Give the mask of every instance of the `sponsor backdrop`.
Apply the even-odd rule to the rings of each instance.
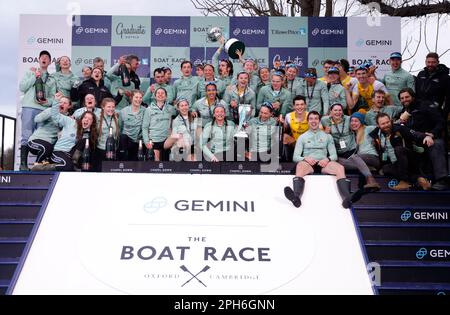
[[[387,69],[386,58],[391,51],[399,51],[401,46],[400,18],[382,17],[379,26],[370,26],[365,18],[259,17],[181,17],[159,16],[148,17],[142,16],[79,16],[77,25],[69,26],[66,16],[21,15],[21,33],[20,74],[36,63],[35,57],[39,50],[46,47],[55,57],[67,53],[72,56],[74,73],[81,75],[82,66],[91,65],[93,57],[100,56],[106,59],[106,68],[110,67],[121,53],[134,53],[141,57],[143,68],[139,74],[147,78],[155,67],[168,66],[174,69],[174,78],[180,77],[179,64],[184,58],[199,62],[209,61],[219,44],[208,40],[206,34],[211,27],[217,26],[221,28],[226,38],[236,38],[246,43],[247,49],[244,57],[258,59],[259,63],[272,64],[274,56],[280,55],[283,62],[288,59],[294,60],[300,66],[300,75],[309,66],[316,66],[321,74],[323,59],[349,58],[352,65],[360,64],[369,59],[383,70]],[[47,23],[37,22],[43,20]]]
[[[153,174],[150,182],[147,174],[97,174],[61,173],[54,191],[15,287],[13,294],[265,294],[373,294],[350,211],[342,209],[333,176],[307,176],[302,208],[295,208],[284,198],[282,187],[291,183],[291,176],[205,175],[185,175]],[[72,187],[81,185],[88,191],[95,190],[102,198],[86,196],[82,208],[76,203],[70,203]],[[111,194],[109,186],[110,181],[120,181],[121,194]],[[320,192],[325,187],[332,187],[326,198],[321,198]],[[233,192],[214,188],[219,181],[222,187],[232,187]],[[253,187],[264,187],[265,193],[261,193]]]
[[[324,59],[348,58],[353,66],[369,61],[379,66],[379,77],[389,68],[387,57],[393,51],[400,51],[401,43],[400,18],[382,17],[378,27],[362,18],[255,17],[202,17],[138,16],[76,16],[77,25],[72,25],[67,16],[21,15],[20,22],[20,52],[18,57],[19,81],[30,67],[37,65],[37,56],[40,50],[45,49],[49,50],[54,60],[59,56],[68,55],[72,57],[72,71],[80,77],[83,66],[92,66],[94,57],[104,57],[106,70],[112,66],[122,54],[137,54],[141,59],[141,67],[138,72],[142,79],[142,89],[147,89],[153,69],[163,66],[172,68],[174,80],[180,76],[180,62],[188,58],[195,63],[210,62],[219,44],[208,40],[206,34],[211,27],[216,26],[221,27],[226,38],[236,38],[244,42],[247,47],[244,57],[256,59],[258,63],[272,66],[274,58],[281,58],[282,64],[287,60],[292,60],[297,64],[302,75],[308,66],[316,67],[320,76]],[[234,61],[235,73],[241,70],[240,62]],[[54,64],[50,68],[50,72],[54,71]],[[227,57],[223,52],[220,58]],[[18,111],[20,115],[20,101]]]

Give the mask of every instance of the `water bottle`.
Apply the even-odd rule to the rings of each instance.
[[[138,161],[145,161],[145,157],[143,147],[142,140],[139,140],[139,144],[138,151],[137,155]]]
[[[91,166],[90,159],[89,140],[90,139],[86,138],[85,146],[82,155],[82,165],[81,167],[82,171],[89,171]]]
[[[130,78],[130,74],[128,69],[125,64],[121,65],[120,65],[119,69],[120,75],[122,82],[122,86],[130,86],[131,84]]]
[[[116,159],[116,155],[115,140],[113,134],[113,130],[111,126],[109,129],[109,133],[108,137],[106,141],[106,160],[113,161]]]
[[[36,101],[39,102],[44,102],[46,101],[45,94],[45,85],[40,75],[36,77],[35,86],[35,93]]]
[[[148,149],[148,160],[153,161],[155,160],[154,150],[153,147],[150,149]]]

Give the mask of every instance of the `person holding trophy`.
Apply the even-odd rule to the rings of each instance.
[[[222,59],[219,63],[219,57],[223,49],[224,49],[231,59],[241,59],[245,51],[245,44],[235,38],[233,38],[226,40],[220,27],[212,27],[209,31],[207,35],[208,39],[212,42],[219,42],[220,46],[215,53],[212,58],[212,64],[217,66],[217,71],[216,76],[225,83],[226,87],[232,84],[233,74],[233,65],[231,61],[226,59]]]

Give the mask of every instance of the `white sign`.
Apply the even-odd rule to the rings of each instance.
[[[18,80],[21,81],[25,74],[31,67],[39,68],[39,54],[42,50],[46,50],[51,54],[52,62],[48,68],[49,73],[55,73],[55,62],[58,57],[65,56],[71,57],[72,43],[72,27],[67,22],[67,16],[61,15],[20,15],[19,51],[18,58]],[[17,88],[17,111],[16,138],[16,162],[15,169],[18,169],[20,161],[19,151],[21,136],[21,111],[22,107],[21,100],[23,95]]]
[[[373,294],[350,213],[342,208],[335,186],[335,178],[330,176],[308,177],[302,208],[296,208],[283,197],[283,187],[291,182],[290,176],[115,174],[78,174],[62,173],[59,179],[39,229],[14,290],[14,294],[299,294]],[[75,198],[72,187],[81,187]],[[320,195],[326,186],[327,199]]]
[[[401,19],[396,17],[379,17],[379,23],[372,23],[365,17],[353,17],[347,19],[348,27],[348,58],[350,65],[356,67],[369,61],[378,67],[376,74],[378,78],[382,79],[386,71],[390,70],[389,61],[389,57],[392,52],[401,52]]]

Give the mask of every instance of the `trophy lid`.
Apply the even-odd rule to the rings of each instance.
[[[245,44],[242,42],[234,38],[232,38],[227,41],[225,45],[225,52],[233,59],[239,59],[239,57],[236,52],[238,50],[240,50],[244,55],[245,49]]]

